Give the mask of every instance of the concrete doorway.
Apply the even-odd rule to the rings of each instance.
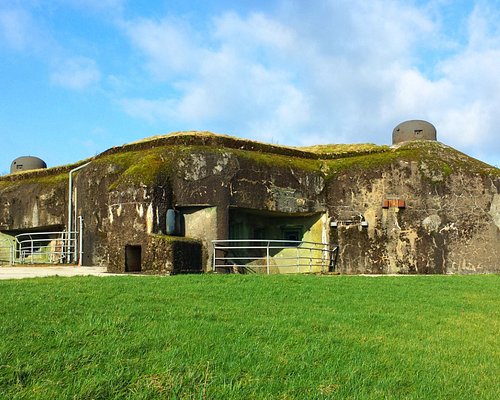
[[[142,247],[139,245],[127,245],[125,248],[125,272],[141,272],[142,269],[141,260]]]

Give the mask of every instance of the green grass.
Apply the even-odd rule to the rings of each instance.
[[[499,342],[500,276],[412,276],[404,277],[278,276],[199,275],[169,277],[49,278],[0,282],[0,397],[7,399],[104,399],[121,398],[144,399],[154,398],[223,399],[345,399],[496,399],[500,390],[500,353]]]
[[[374,153],[378,153],[388,151],[391,149],[387,146],[383,145],[377,145],[369,143],[355,143],[353,144],[338,144],[316,145],[310,146],[298,147],[298,149],[319,154],[325,156],[350,156]]]

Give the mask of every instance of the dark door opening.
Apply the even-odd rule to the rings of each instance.
[[[283,236],[284,241],[285,239],[285,246],[295,247],[298,244],[295,242],[301,241],[303,236],[302,227],[287,227],[282,230]]]
[[[141,272],[141,245],[127,245],[125,248],[125,272]]]

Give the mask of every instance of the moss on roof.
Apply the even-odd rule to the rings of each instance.
[[[451,147],[436,141],[414,141],[410,142],[406,142],[401,145],[394,147],[396,151],[407,153],[414,161],[426,162],[431,166],[442,170],[445,175],[449,175],[451,172],[459,170],[481,175],[489,175],[495,177],[500,177],[500,169],[469,156]]]
[[[148,185],[154,182],[160,173],[167,175],[171,173],[172,169],[172,162],[178,149],[171,146],[164,146],[143,150],[127,151],[111,154],[97,158],[94,162],[99,165],[111,165],[113,173],[118,177],[110,184],[110,189],[114,189],[118,187],[130,184],[141,184]]]
[[[372,149],[366,149],[371,152],[364,153],[352,154],[348,156],[341,156],[335,159],[329,159],[324,161],[326,166],[327,176],[330,178],[338,174],[343,173],[349,170],[374,169],[382,167],[393,163],[397,161],[417,161],[422,168],[424,164],[426,169],[436,172],[443,179],[450,175],[451,173],[461,171],[485,176],[500,177],[500,169],[489,165],[473,158],[439,142],[431,141],[415,141],[392,147],[384,146],[377,146]]]
[[[182,145],[186,146],[195,145],[201,145],[236,149],[252,151],[257,151],[265,153],[300,157],[310,159],[336,158],[340,156],[347,156],[359,154],[367,154],[377,152],[388,151],[389,147],[366,143],[356,144],[335,144],[308,146],[299,147],[270,144],[223,134],[217,134],[206,131],[184,131],[182,132],[176,132],[165,135],[158,135],[142,139],[132,143],[110,149],[104,153],[119,151],[121,149],[134,149],[160,145]]]
[[[329,178],[352,169],[376,169],[400,160],[425,162],[428,168],[439,171],[446,177],[454,171],[460,170],[500,178],[500,169],[489,165],[468,156],[450,147],[434,141],[414,141],[391,147],[365,143],[361,144],[335,144],[298,147],[280,146],[208,132],[198,132],[190,131],[154,136],[121,146],[114,147],[92,158],[74,164],[41,170],[27,171],[0,177],[0,189],[15,185],[35,182],[43,184],[55,184],[65,180],[70,170],[88,161],[95,163],[112,165],[117,177],[111,188],[128,184],[150,184],[155,181],[159,174],[170,175],[174,169],[173,161],[192,151],[228,152],[240,157],[270,166],[299,168],[306,171],[322,173]]]
[[[22,176],[18,179],[11,180],[9,179],[0,180],[0,190],[7,189],[12,189],[22,185],[34,184],[41,185],[50,185],[55,186],[62,183],[68,181],[68,174],[56,171],[50,174],[36,175],[31,174]]]
[[[333,158],[346,156],[366,154],[376,153],[389,151],[391,147],[384,145],[377,145],[369,143],[361,143],[357,144],[329,144],[299,147],[298,148],[305,151],[317,154],[323,157]]]

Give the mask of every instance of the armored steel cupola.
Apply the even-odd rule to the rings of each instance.
[[[10,173],[14,173],[17,172],[30,170],[47,168],[47,164],[41,159],[37,157],[31,156],[23,156],[15,159],[11,164]]]
[[[397,144],[403,142],[417,140],[430,140],[437,141],[437,135],[436,128],[430,123],[426,121],[422,120],[410,120],[401,123],[394,128],[392,136],[392,144]]]

